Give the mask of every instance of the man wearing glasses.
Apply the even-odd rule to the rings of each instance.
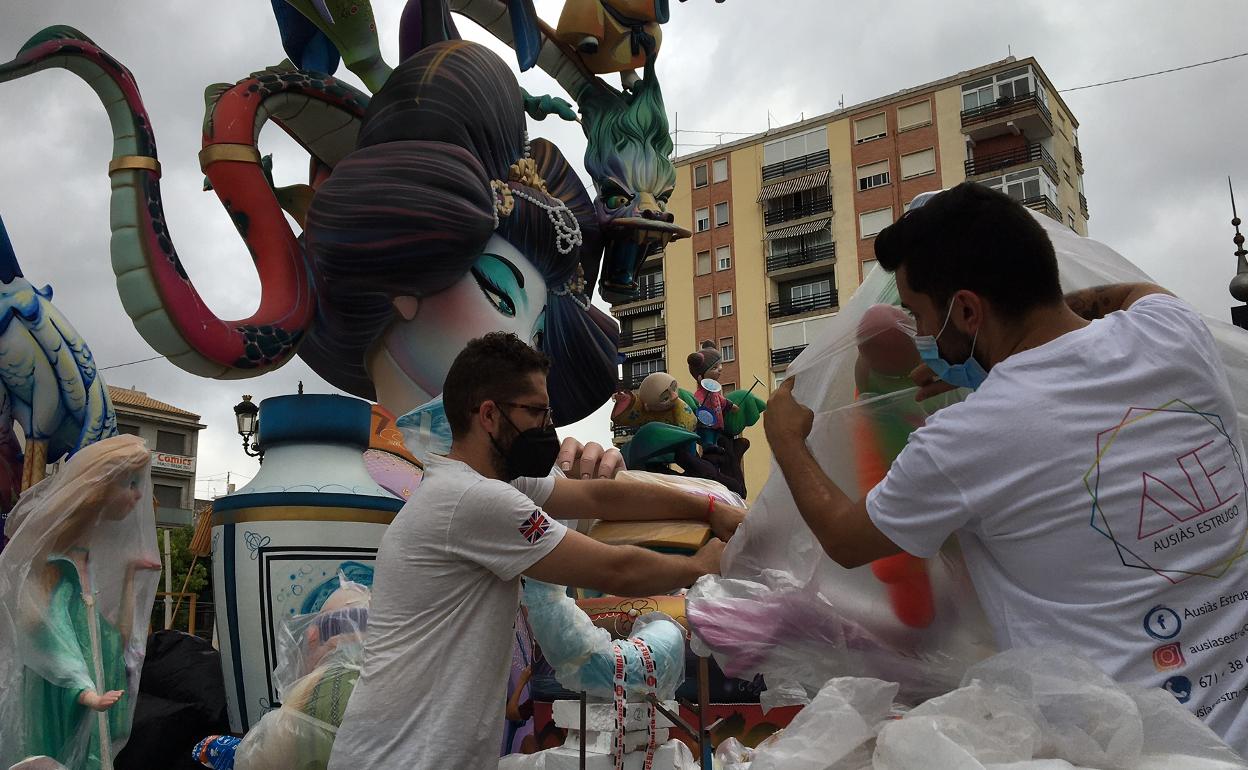
[[[559,453],[546,384],[549,359],[512,335],[494,332],[469,343],[452,364],[442,391],[453,446],[445,457],[430,456],[422,483],[390,525],[379,549],[363,669],[337,735],[330,764],[333,769],[485,768],[495,766],[503,721],[505,689],[522,575],[556,584],[597,589],[614,595],[645,596],[687,587],[704,574],[717,573],[724,542],[715,538],[692,557],[662,554],[635,547],[604,545],[568,528],[557,519],[595,518],[613,520],[706,519],[720,538],[731,537],[745,511],[698,496],[626,480],[575,480],[549,475]]]

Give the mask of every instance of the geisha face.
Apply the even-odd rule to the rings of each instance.
[[[395,304],[399,317],[386,332],[383,340],[385,350],[410,381],[428,397],[440,394],[447,373],[455,357],[469,341],[495,331],[511,332],[540,350],[544,331],[547,291],[546,281],[525,255],[496,233],[489,241],[484,251],[467,274],[445,291],[416,300],[409,297],[396,298]]]

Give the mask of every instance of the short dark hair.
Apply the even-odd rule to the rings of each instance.
[[[468,434],[471,423],[471,416],[486,400],[501,401],[513,400],[527,394],[529,390],[525,376],[537,372],[546,375],[550,369],[550,360],[546,355],[525,343],[512,333],[492,332],[470,342],[455,358],[448,372],[443,388],[443,406],[454,439]]]
[[[1004,194],[980,184],[965,182],[930,198],[924,205],[915,207],[877,235],[874,252],[880,266],[893,273],[904,265],[909,288],[932,297],[938,306],[947,305],[956,291],[970,290],[986,298],[1003,317],[1016,321],[1034,308],[1063,301],[1054,247],[1043,227],[1024,206]]]

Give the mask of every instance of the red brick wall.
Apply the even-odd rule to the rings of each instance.
[[[732,246],[735,219],[731,180],[734,171],[730,157],[725,155],[729,165],[727,181],[714,184],[712,164],[718,158],[711,157],[694,164],[706,163],[709,184],[705,187],[693,189],[691,195],[693,209],[706,208],[710,211],[711,230],[692,235],[694,258],[689,268],[694,272],[694,295],[693,299],[696,337],[695,344],[710,338],[718,346],[721,339],[727,337],[737,338],[737,321],[740,311],[736,288],[737,254],[733,251],[731,268],[721,271],[716,270],[717,260],[715,251],[718,246]],[[684,387],[695,386],[688,372],[686,357],[695,350],[676,349],[668,342],[668,371],[678,378]],[[714,316],[709,321],[698,321],[697,297],[711,294]],[[718,292],[733,291],[733,315],[718,318]],[[740,383],[738,365],[735,361],[724,364],[721,383]],[[729,224],[720,228],[715,225],[715,203],[727,202],[729,207]],[[711,273],[701,276],[697,275],[697,254],[703,251],[711,251]],[[745,201],[742,205],[758,205],[753,201]]]

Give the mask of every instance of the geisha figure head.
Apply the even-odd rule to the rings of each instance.
[[[450,363],[468,341],[491,331],[511,331],[552,358],[549,386],[557,423],[566,424],[585,417],[610,397],[616,383],[616,324],[588,303],[601,258],[596,221],[591,197],[559,151],[545,140],[527,141],[522,91],[502,60],[483,46],[461,40],[433,44],[402,62],[370,104],[354,152],[341,161],[317,192],[307,217],[307,249],[319,293],[318,317],[300,352],[314,369],[337,387],[376,401],[401,415],[440,393]]]

